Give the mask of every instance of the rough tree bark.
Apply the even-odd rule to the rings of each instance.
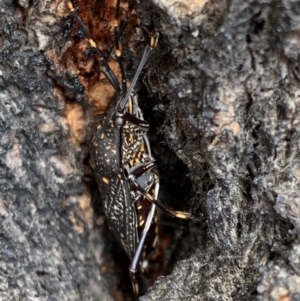
[[[139,1],[136,9],[142,24],[161,32],[160,42],[145,71],[143,81],[147,88],[145,110],[151,121],[150,137],[159,166],[162,179],[162,202],[173,196],[171,189],[182,183],[184,195],[169,201],[169,205],[180,209],[184,207],[203,219],[203,223],[190,223],[191,233],[180,238],[172,259],[185,258],[177,264],[170,275],[160,278],[141,300],[300,300],[300,219],[300,164],[299,143],[300,99],[299,66],[300,2],[283,0],[181,1]],[[13,1],[2,0],[0,4],[0,79],[1,153],[0,250],[1,257],[0,300],[125,300],[127,295],[115,290],[118,282],[108,263],[113,262],[101,212],[92,200],[98,197],[87,160],[91,113],[83,87],[74,74],[63,72],[56,57],[68,39],[70,19],[62,19],[62,1],[56,0]]]

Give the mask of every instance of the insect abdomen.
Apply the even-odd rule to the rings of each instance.
[[[99,187],[102,193],[106,193],[103,196],[103,201],[104,209],[110,229],[112,230],[116,237],[121,243],[129,258],[133,258],[137,245],[137,240],[136,215],[136,211],[134,206],[131,200],[128,182],[123,180],[118,177],[112,179],[106,190],[103,184]]]
[[[136,211],[131,199],[129,185],[127,180],[123,178],[122,166],[119,146],[120,144],[120,130],[113,127],[104,128],[104,125],[98,125],[95,133],[93,136],[90,148],[91,158],[97,183],[102,197],[105,214],[110,228],[121,243],[124,249],[130,258],[132,258],[137,246]]]

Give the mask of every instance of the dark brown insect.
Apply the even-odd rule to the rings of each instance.
[[[158,242],[158,235],[156,206],[179,218],[191,218],[191,213],[171,210],[157,201],[159,189],[159,178],[155,170],[155,161],[152,156],[147,134],[149,126],[144,119],[138,104],[138,98],[134,88],[142,70],[158,41],[158,34],[154,34],[150,39],[150,44],[145,47],[142,57],[131,84],[128,88],[122,61],[122,53],[119,43],[121,34],[126,26],[126,22],[119,22],[120,1],[118,0],[115,15],[115,51],[122,78],[122,84],[120,85],[106,58],[90,35],[70,1],[68,3],[68,7],[88,40],[90,45],[100,58],[102,65],[101,70],[116,92],[116,97],[103,121],[97,125],[90,146],[90,153],[97,183],[103,199],[103,206],[109,226],[121,244],[131,260],[129,269],[135,295],[139,295],[139,287],[136,275],[137,271],[142,271],[142,263],[157,246]]]

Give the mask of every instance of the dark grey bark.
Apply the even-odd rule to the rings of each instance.
[[[192,222],[187,225],[194,231],[179,238],[172,259],[183,258],[169,276],[160,278],[141,300],[300,300],[299,254],[300,214],[299,180],[300,176],[299,142],[300,98],[298,40],[300,25],[300,1],[231,1],[197,1],[200,3],[176,3],[176,11],[168,7],[166,12],[148,1],[140,1],[138,12],[144,25],[153,27],[161,33],[160,42],[144,73],[144,81],[150,92],[143,105],[151,121],[150,138],[158,161],[162,180],[161,201],[180,209],[184,208],[203,219],[202,223]],[[84,92],[75,77],[63,73],[53,53],[61,51],[65,43],[63,21],[59,16],[60,1],[2,1],[0,5],[1,52],[0,56],[1,114],[1,223],[0,232],[1,271],[0,300],[110,300],[117,281],[111,273],[103,277],[99,270],[106,260],[105,228],[101,222],[101,212],[96,212],[91,200],[94,196],[91,171],[84,159],[88,156],[89,108],[85,103]],[[83,110],[81,131],[88,132],[80,142],[74,143],[80,133],[75,134],[68,118],[68,101],[75,98]],[[181,184],[186,197],[174,195],[171,189]]]
[[[45,51],[54,47],[57,42],[53,37],[59,37],[61,30],[60,21],[55,14],[55,3],[48,1],[21,2],[11,1],[1,1],[0,6],[1,75],[0,79],[1,85],[1,198],[0,255],[1,261],[0,300],[111,300],[106,284],[99,272],[99,267],[102,262],[103,239],[101,235],[102,228],[92,229],[93,225],[88,206],[90,195],[83,180],[84,171],[82,163],[83,159],[82,150],[71,143],[69,126],[65,114],[66,106],[60,92],[55,86],[55,82],[48,74],[51,67],[45,58]],[[79,203],[87,208],[86,212],[79,207]]]
[[[181,27],[163,22],[165,37],[171,45],[174,65],[163,81],[157,81],[157,90],[166,95],[170,102],[166,109],[166,117],[163,130],[169,145],[188,167],[195,194],[193,208],[201,208],[207,221],[207,232],[198,236],[194,254],[180,263],[168,277],[162,278],[142,300],[296,300],[300,299],[299,256],[299,71],[299,48],[297,44],[300,26],[300,1],[209,1],[192,17],[180,16],[176,21]]]

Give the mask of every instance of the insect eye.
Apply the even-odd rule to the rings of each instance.
[[[125,124],[125,120],[124,120],[123,116],[120,116],[116,115],[115,120],[115,126],[117,127],[121,127]]]

